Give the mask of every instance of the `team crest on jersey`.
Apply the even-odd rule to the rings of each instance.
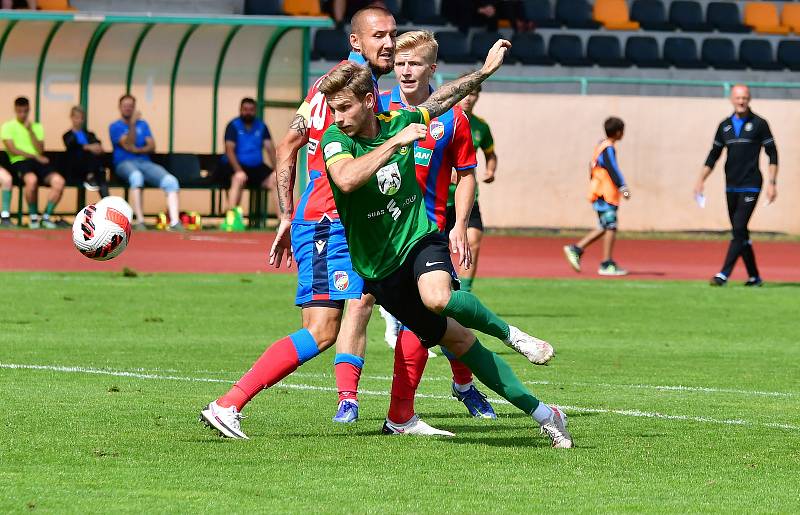
[[[479,143],[481,140],[481,132],[476,130],[472,132],[473,140]]]
[[[431,135],[434,139],[438,141],[444,136],[445,128],[444,124],[438,120],[431,122],[429,130]]]
[[[426,167],[430,165],[431,160],[433,152],[431,149],[420,147],[416,147],[414,154],[415,160],[415,164],[420,166],[424,166]]]
[[[409,147],[407,146],[403,146],[399,148],[399,152],[401,155],[405,155],[408,153],[409,149]]]
[[[753,129],[753,124],[750,122],[749,122],[744,125],[744,130],[749,132],[750,131]]]
[[[342,291],[346,291],[349,285],[349,277],[346,271],[334,271],[334,286],[337,290]]]
[[[379,169],[376,174],[379,190],[386,195],[394,195],[400,189],[402,182],[401,175],[396,161]]]

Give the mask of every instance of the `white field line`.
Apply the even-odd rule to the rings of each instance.
[[[664,420],[694,422],[729,425],[772,428],[799,431],[800,426],[778,423],[761,423],[738,419],[720,419],[683,415],[673,415],[635,410],[578,407],[563,405],[564,410],[575,412],[589,413],[612,414],[629,417],[660,419]],[[166,380],[190,382],[215,383],[231,384],[230,380],[224,379],[151,374],[103,369],[68,366],[18,364],[4,363],[0,362],[0,369],[35,370],[56,372],[101,375],[146,380]],[[280,382],[276,387],[308,391],[337,392],[337,388]],[[418,394],[417,398],[424,398],[442,400],[454,400],[451,396],[423,394]],[[360,390],[359,394],[388,397],[389,391]],[[493,404],[511,404],[503,399],[489,399]]]

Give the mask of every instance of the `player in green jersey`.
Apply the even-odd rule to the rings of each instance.
[[[556,447],[572,448],[572,438],[566,429],[566,417],[559,409],[540,402],[522,384],[507,364],[494,353],[483,347],[467,326],[496,337],[538,364],[546,364],[554,353],[549,344],[508,325],[470,293],[452,290],[457,284],[449,250],[459,255],[459,264],[469,268],[471,260],[465,234],[450,234],[451,246],[427,216],[416,177],[412,143],[426,136],[429,119],[443,114],[499,68],[510,43],[500,39],[491,49],[481,69],[442,87],[417,108],[376,114],[372,111],[376,101],[369,70],[354,63],[343,63],[333,70],[319,85],[334,113],[335,124],[325,132],[321,144],[329,179],[340,217],[344,226],[354,268],[365,280],[364,292],[375,296],[378,302],[418,336],[426,347],[441,344],[471,369],[479,380],[537,421]],[[395,420],[391,406],[383,431],[389,434],[404,434],[419,421],[412,409],[410,420]],[[406,376],[408,371],[398,370],[396,362],[395,378]]]

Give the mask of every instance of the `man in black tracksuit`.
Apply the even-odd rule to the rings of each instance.
[[[737,84],[731,90],[731,101],[735,110],[734,114],[721,122],[716,132],[711,150],[695,187],[695,195],[702,195],[704,182],[710,174],[723,149],[728,148],[725,167],[728,210],[733,236],[721,271],[711,279],[710,284],[714,286],[725,285],[739,256],[743,258],[749,277],[745,286],[759,286],[763,283],[758,270],[752,245],[749,236],[748,223],[756,206],[762,187],[763,180],[759,165],[759,157],[762,145],[769,159],[768,181],[766,192],[768,202],[772,203],[777,196],[776,181],[778,170],[778,158],[777,149],[767,121],[755,114],[749,109],[750,97],[749,87]]]

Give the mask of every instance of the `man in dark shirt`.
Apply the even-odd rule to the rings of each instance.
[[[84,187],[90,191],[99,191],[102,198],[110,195],[106,179],[106,170],[102,160],[104,152],[101,143],[93,132],[85,130],[85,110],[77,105],[71,108],[70,116],[72,128],[63,134],[62,138],[65,146],[66,152],[62,169],[67,172],[82,179]]]
[[[752,112],[749,107],[751,97],[749,89],[746,85],[737,85],[732,88],[731,99],[735,111],[733,115],[723,120],[716,131],[712,148],[695,186],[695,196],[702,200],[704,183],[721,154],[723,148],[727,148],[725,169],[728,210],[733,236],[721,271],[712,278],[710,284],[714,286],[725,285],[739,256],[743,259],[749,277],[745,286],[761,286],[763,282],[758,270],[748,228],[748,224],[756,206],[762,187],[763,180],[759,165],[759,157],[762,145],[769,159],[768,180],[766,194],[768,203],[772,203],[777,196],[776,181],[778,170],[778,158],[777,149],[767,121]]]

